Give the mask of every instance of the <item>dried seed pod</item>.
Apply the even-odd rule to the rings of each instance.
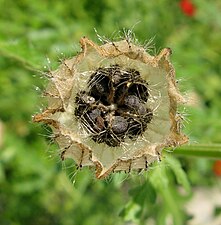
[[[112,42],[99,46],[85,37],[80,40],[82,52],[71,59],[65,60],[57,70],[51,72],[51,79],[46,90],[49,105],[45,111],[32,117],[34,122],[42,122],[50,125],[56,135],[56,140],[60,147],[62,160],[70,157],[77,163],[79,167],[92,166],[96,167],[96,178],[103,178],[115,171],[126,171],[147,169],[148,165],[154,161],[160,159],[162,148],[172,146],[177,146],[187,142],[188,138],[181,133],[180,126],[181,121],[177,115],[177,104],[186,102],[178,91],[175,80],[175,71],[169,60],[171,52],[170,48],[164,48],[157,57],[149,55],[144,48],[135,45],[127,40]]]

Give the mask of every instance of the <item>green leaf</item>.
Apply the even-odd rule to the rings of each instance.
[[[180,163],[180,161],[168,154],[165,157],[165,163],[167,163],[170,167],[174,173],[176,177],[178,183],[182,185],[187,193],[190,193],[191,191],[190,183],[189,182],[187,176]]]
[[[156,200],[156,193],[153,187],[149,181],[147,179],[144,184],[140,186],[138,186],[130,190],[129,193],[133,198],[133,201],[138,204],[142,206],[145,204],[145,201],[150,202],[148,203],[154,204]]]
[[[162,161],[160,166],[156,166],[152,172],[150,178],[150,180],[151,184],[155,187],[157,195],[159,196],[163,199],[163,203],[162,207],[165,212],[169,210],[169,212],[172,216],[174,224],[179,225],[183,225],[183,219],[184,215],[182,210],[180,209],[179,202],[177,202],[176,194],[175,196],[174,193],[174,189],[170,183],[170,181],[166,172],[166,162]]]
[[[138,220],[137,216],[141,209],[141,207],[137,204],[132,201],[131,201],[129,202],[128,202],[124,209],[120,212],[119,216],[120,216],[126,221],[130,221],[137,222]]]

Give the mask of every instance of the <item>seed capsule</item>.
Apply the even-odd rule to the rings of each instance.
[[[85,37],[80,40],[82,51],[76,57],[64,60],[58,69],[50,72],[50,80],[46,91],[48,95],[48,107],[42,112],[33,117],[33,122],[42,122],[51,126],[61,150],[61,160],[71,157],[79,167],[90,166],[95,167],[96,175],[98,179],[107,177],[112,171],[129,171],[146,169],[153,161],[160,160],[160,155],[164,147],[175,147],[187,142],[188,138],[181,133],[180,125],[182,121],[177,115],[177,108],[179,103],[184,103],[185,99],[179,93],[176,82],[174,69],[169,59],[171,52],[170,48],[165,48],[156,56],[152,56],[142,47],[131,42],[131,38],[115,42],[108,42],[103,45],[99,46]]]

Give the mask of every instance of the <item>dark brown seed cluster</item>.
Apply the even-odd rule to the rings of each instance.
[[[88,90],[80,91],[77,95],[75,100],[77,106],[75,110],[75,116],[81,123],[91,136],[91,137],[95,142],[100,143],[104,142],[109,146],[115,147],[120,145],[125,139],[127,137],[134,140],[147,129],[147,124],[151,121],[153,114],[151,110],[146,105],[149,96],[148,89],[148,83],[141,78],[139,71],[132,69],[126,69],[122,70],[117,64],[112,66],[98,69],[92,74],[88,83]]]

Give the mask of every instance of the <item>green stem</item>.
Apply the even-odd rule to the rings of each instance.
[[[175,151],[174,149],[173,154],[177,155],[186,156],[191,156],[207,158],[221,159],[221,144],[192,144],[190,145],[186,145],[175,148]]]
[[[36,66],[37,65],[35,65],[27,60],[23,58],[18,55],[5,51],[0,48],[0,55],[4,56],[5,57],[9,58],[19,63],[25,68],[31,71],[35,71],[33,72],[39,71]]]

